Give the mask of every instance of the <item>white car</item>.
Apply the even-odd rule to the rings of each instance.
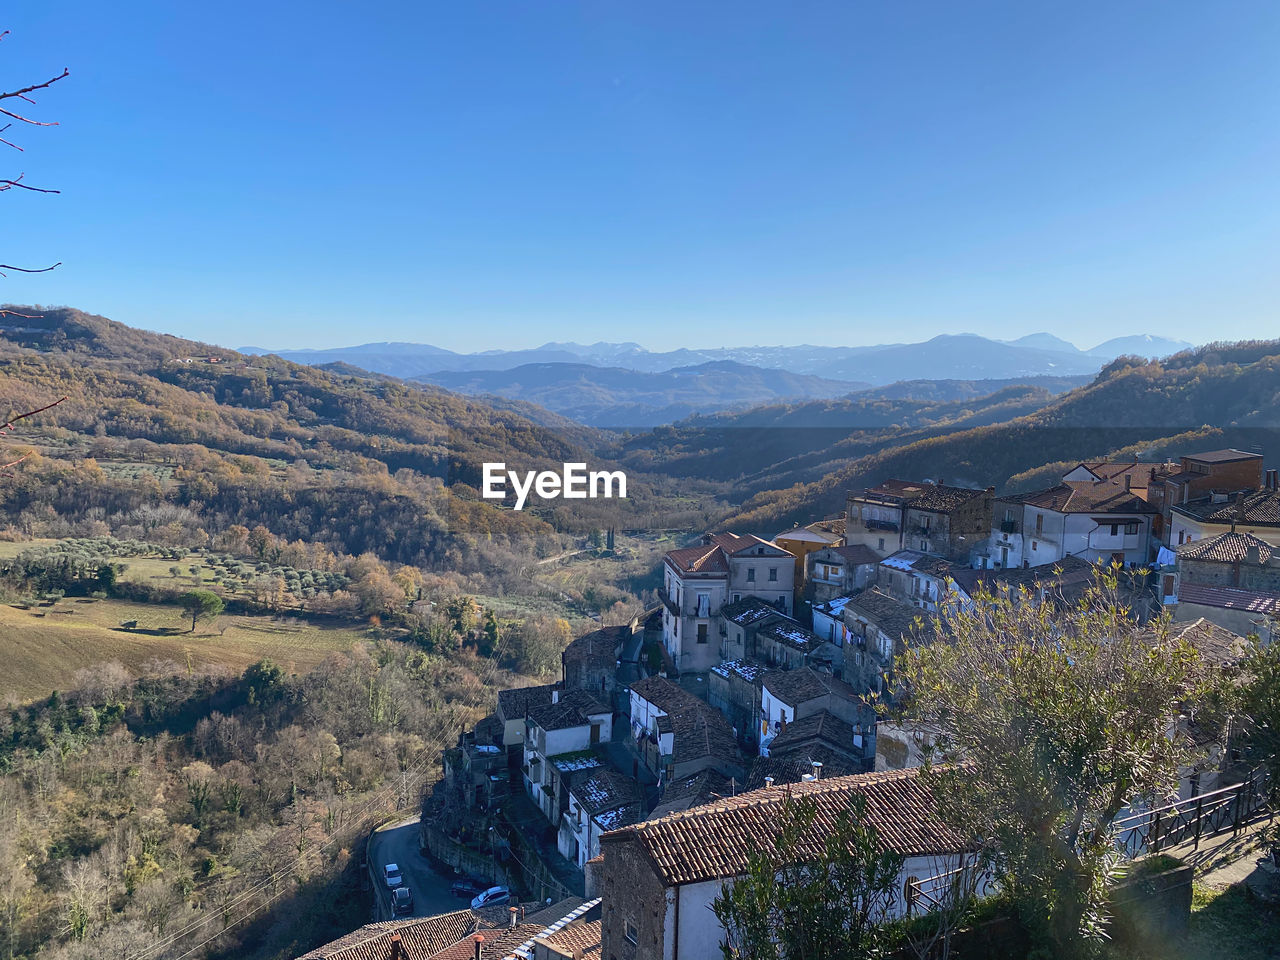
[[[505,886],[493,886],[471,900],[471,909],[479,909],[487,907],[505,905],[511,900],[511,892]]]
[[[383,871],[385,881],[388,888],[393,890],[402,885],[404,881],[399,866],[393,862],[384,866]]]

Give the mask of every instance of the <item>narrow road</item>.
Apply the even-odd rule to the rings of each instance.
[[[419,817],[415,817],[383,827],[375,833],[369,846],[370,865],[377,878],[375,888],[376,920],[392,919],[392,914],[389,890],[381,879],[383,866],[389,863],[399,864],[405,883],[412,891],[414,902],[413,916],[424,917],[469,907],[469,901],[452,895],[450,889],[452,881],[434,870],[420,852],[419,829]]]

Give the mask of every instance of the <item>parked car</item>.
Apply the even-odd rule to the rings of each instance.
[[[505,886],[493,886],[471,900],[471,909],[481,909],[486,907],[499,906],[509,903],[511,899],[511,892]]]
[[[408,915],[413,913],[413,897],[410,888],[402,885],[394,889],[391,896],[393,911],[396,915]]]
[[[485,892],[488,888],[485,882],[469,878],[463,878],[454,882],[451,886],[451,893],[455,896],[469,900],[480,894]]]
[[[403,877],[397,864],[391,863],[385,865],[383,869],[384,879],[388,888],[393,890],[403,884]]]

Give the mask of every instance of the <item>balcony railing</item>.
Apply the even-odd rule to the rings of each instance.
[[[876,519],[866,519],[864,522],[865,529],[869,531],[879,531],[898,532],[899,527],[896,522]]]
[[[679,606],[671,595],[665,589],[659,588],[658,595],[660,601],[673,616],[679,617],[681,613]]]

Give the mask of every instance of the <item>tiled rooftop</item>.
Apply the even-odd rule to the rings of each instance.
[[[1247,649],[1248,643],[1244,638],[1201,617],[1187,625],[1178,624],[1173,627],[1178,638],[1184,639],[1196,649],[1205,663],[1215,666],[1224,666],[1237,662]]]
[[[391,955],[391,937],[399,933],[404,954],[412,958],[429,957],[467,935],[477,923],[477,918],[469,908],[425,918],[394,920],[366,925],[347,935],[304,954],[297,960],[387,960]]]
[[[552,698],[552,693],[556,688],[555,684],[520,687],[503,690],[498,693],[499,708],[504,718],[508,719],[523,718],[530,707],[550,703]]]
[[[640,798],[639,786],[636,780],[607,767],[602,767],[582,776],[570,786],[570,792],[579,802],[589,816],[625,805],[637,803]]]
[[[606,627],[592,631],[572,641],[564,650],[563,657],[568,662],[597,663],[611,665],[616,662],[619,647],[631,636],[630,626],[620,626]]]
[[[875,825],[884,845],[904,855],[942,855],[966,848],[963,839],[939,821],[931,794],[920,779],[918,768],[827,779],[762,789],[632,826],[603,836],[602,848],[608,861],[610,844],[634,839],[647,851],[662,882],[667,886],[726,878],[741,874],[752,851],[772,846],[780,812],[788,794],[810,797],[818,807],[813,825],[801,841],[801,854],[818,857],[838,815],[846,809],[853,792],[866,798],[868,820]]]
[[[1280,595],[1248,591],[1234,588],[1201,586],[1183,583],[1179,585],[1178,599],[1180,603],[1188,603],[1275,617],[1280,615]]]
[[[1280,491],[1263,489],[1231,495],[1224,501],[1215,502],[1211,496],[1172,507],[1174,512],[1186,515],[1210,522],[1226,524],[1234,521],[1238,523],[1267,526],[1280,524]]]
[[[926,618],[923,611],[897,600],[873,587],[853,597],[845,607],[846,615],[852,613],[861,617],[874,625],[887,635],[896,639],[910,634],[914,629],[917,618]]]
[[[822,673],[808,666],[790,670],[770,670],[763,675],[762,684],[773,696],[794,707],[802,703],[828,695],[855,701],[859,699],[857,692],[851,685],[828,674]]]
[[[1125,489],[1123,482],[1114,479],[1100,482],[1080,482],[1062,483],[1046,489],[1011,496],[1004,499],[1063,514],[1098,513],[1109,515],[1131,515],[1154,514],[1159,511],[1133,492]]]
[[[1267,563],[1275,549],[1272,545],[1253,534],[1238,532],[1227,532],[1214,537],[1181,545],[1176,551],[1180,560],[1187,560],[1232,563],[1245,561],[1250,547],[1257,547],[1261,563]]]

